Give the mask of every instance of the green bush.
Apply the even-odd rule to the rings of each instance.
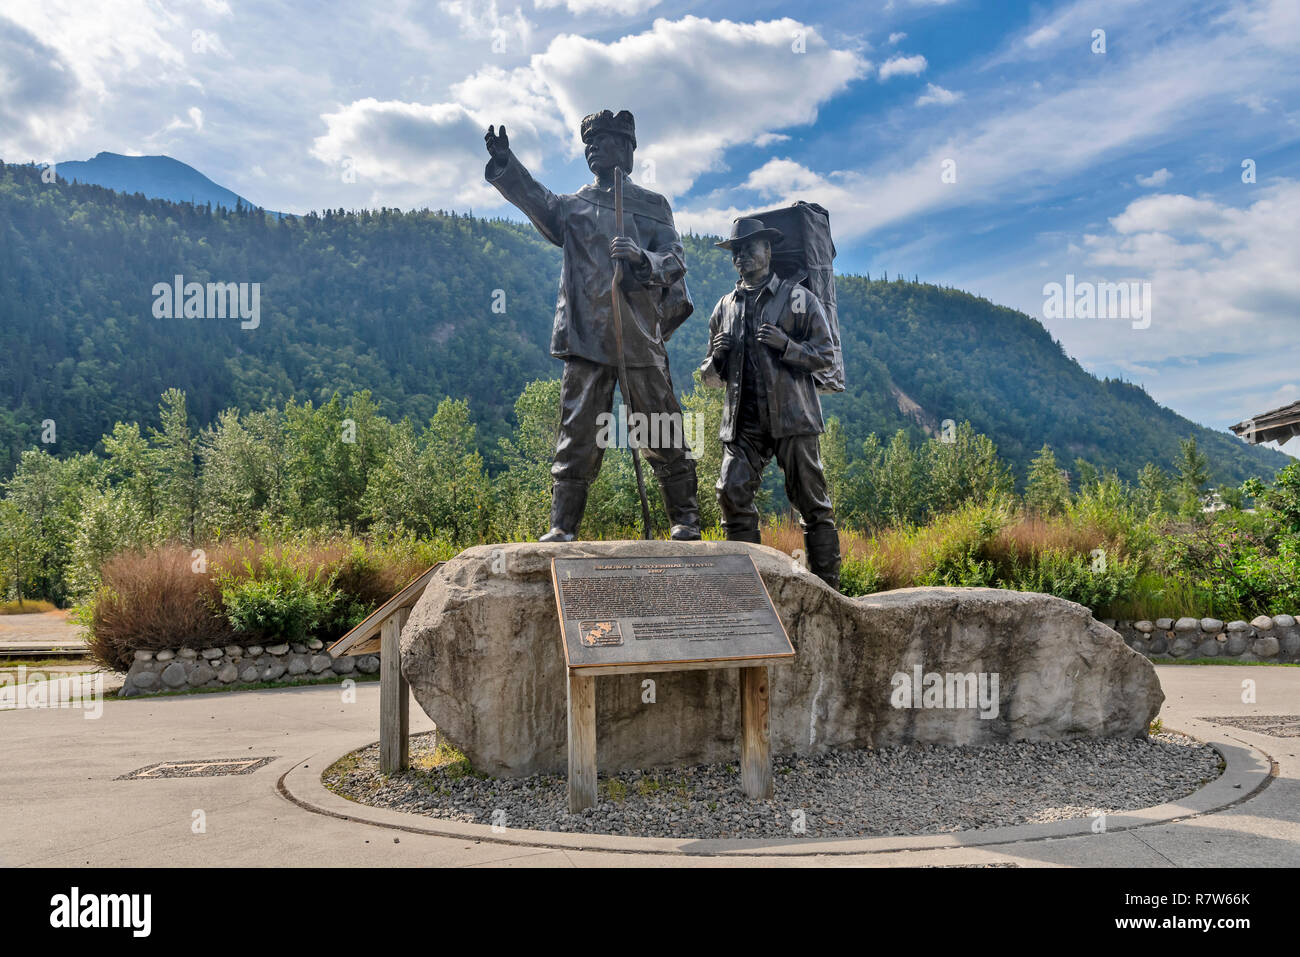
[[[879,571],[870,559],[864,559],[850,554],[843,557],[840,576],[840,589],[845,596],[854,597],[873,593],[881,589],[882,581]]]
[[[1098,613],[1120,598],[1130,594],[1138,578],[1138,568],[1130,563],[1113,559],[1105,562],[1104,567],[1096,568],[1091,557],[1054,550],[1050,550],[1037,555],[1028,566],[1018,570],[999,586],[1017,590],[1047,593],[1085,606]]]
[[[232,627],[237,633],[266,643],[302,641],[324,625],[335,621],[341,606],[351,605],[334,585],[337,572],[295,566],[281,556],[263,557],[260,570],[254,568],[252,561],[245,560],[245,576],[224,575],[218,579],[221,605]]]

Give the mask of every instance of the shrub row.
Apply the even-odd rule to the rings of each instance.
[[[373,541],[302,537],[285,542],[253,538],[225,542],[208,550],[176,545],[117,554],[102,567],[102,584],[77,614],[89,632],[91,655],[112,669],[127,670],[135,650],[217,647],[238,642],[268,644],[301,641],[310,636],[329,642],[338,638],[428,566],[453,554],[452,546],[402,537]]]

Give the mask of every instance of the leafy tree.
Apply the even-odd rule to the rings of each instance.
[[[104,436],[102,442],[107,454],[105,477],[110,484],[121,489],[123,500],[129,502],[139,517],[142,527],[152,536],[160,525],[162,505],[159,500],[160,478],[157,457],[153,455],[148,441],[141,433],[138,423],[118,423],[113,426],[111,435]]]
[[[559,425],[560,409],[560,379],[531,381],[516,400],[514,410],[516,425],[513,436],[500,441],[500,457],[506,468],[495,480],[498,505],[493,523],[495,536],[504,540],[536,536],[548,527],[551,492],[550,468]]]
[[[357,530],[361,527],[362,500],[370,472],[379,466],[389,444],[391,424],[380,416],[369,392],[354,393],[345,403],[337,392],[317,409],[310,402],[300,405],[290,400],[284,409],[288,515],[295,528]]]
[[[1010,469],[999,459],[996,446],[987,436],[976,434],[970,422],[964,421],[957,427],[951,442],[931,438],[926,445],[926,465],[928,472],[928,513],[933,514],[953,511],[972,501],[985,501],[1012,493],[1014,482]]]
[[[899,429],[882,455],[877,473],[877,480],[885,506],[885,515],[891,524],[902,525],[918,523],[921,519],[927,495],[923,465],[906,432]]]
[[[20,604],[30,593],[25,586],[31,576],[31,565],[40,551],[39,533],[36,524],[31,517],[12,500],[0,500],[0,580],[4,585],[4,596],[12,595]]]
[[[468,402],[448,398],[441,402],[422,439],[424,447],[420,457],[420,473],[428,479],[420,482],[428,489],[429,522],[432,528],[447,535],[456,543],[474,541],[487,530],[490,517],[490,488],[481,457],[476,448],[475,429],[471,423]]]
[[[826,430],[821,436],[820,445],[821,458],[824,472],[833,507],[840,522],[844,523],[845,499],[849,491],[848,486],[849,463],[843,430],[839,419],[831,415],[825,422]]]
[[[1300,463],[1295,463],[1284,468],[1278,472],[1271,486],[1256,479],[1248,480],[1243,487],[1243,493],[1255,499],[1257,503],[1278,516],[1284,531],[1294,535],[1300,535]]]
[[[150,543],[149,524],[141,511],[139,502],[119,486],[96,490],[87,495],[72,539],[71,556],[67,573],[67,590],[72,597],[81,600],[88,598],[99,587],[101,570],[108,559],[119,552],[142,548]]]
[[[42,449],[25,451],[13,476],[4,486],[5,500],[20,512],[24,519],[14,527],[14,542],[25,541],[19,527],[30,526],[31,539],[25,543],[26,561],[24,588],[27,592],[55,602],[63,602],[67,596],[65,576],[71,553],[71,540],[80,517],[84,489],[95,482],[100,472],[100,462],[92,455],[73,455],[61,461]]]
[[[251,534],[263,525],[283,519],[286,502],[286,465],[283,453],[284,429],[279,410],[273,409],[241,416],[237,409],[228,409],[219,414],[216,425],[202,431],[199,450],[202,472],[202,522],[205,535],[216,538],[234,534]]]
[[[162,430],[149,429],[155,444],[152,452],[156,467],[160,528],[166,537],[176,537],[193,544],[198,534],[199,491],[197,440],[190,430],[185,393],[173,388],[163,394],[159,412]]]

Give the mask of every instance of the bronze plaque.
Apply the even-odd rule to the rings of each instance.
[[[697,666],[738,666],[760,659],[793,658],[794,650],[749,554],[700,555],[685,554],[680,556],[609,558],[555,558],[551,565],[567,665],[572,668],[647,666],[647,670],[688,663]]]

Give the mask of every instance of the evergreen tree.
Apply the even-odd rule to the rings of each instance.
[[[1076,487],[1079,491],[1097,484],[1101,480],[1097,467],[1081,457],[1075,459],[1075,467]]]
[[[1180,457],[1178,463],[1178,478],[1176,486],[1179,512],[1188,517],[1200,517],[1202,513],[1206,488],[1210,481],[1207,457],[1198,450],[1195,435],[1180,442]]]
[[[1026,508],[1043,515],[1059,513],[1064,510],[1070,500],[1068,484],[1059,467],[1053,451],[1048,445],[1044,445],[1032,462],[1028,477],[1025,496]]]
[[[1172,512],[1174,508],[1173,483],[1167,472],[1153,463],[1146,463],[1139,472],[1138,487],[1135,498],[1135,504],[1139,514],[1145,517],[1166,515]]]

